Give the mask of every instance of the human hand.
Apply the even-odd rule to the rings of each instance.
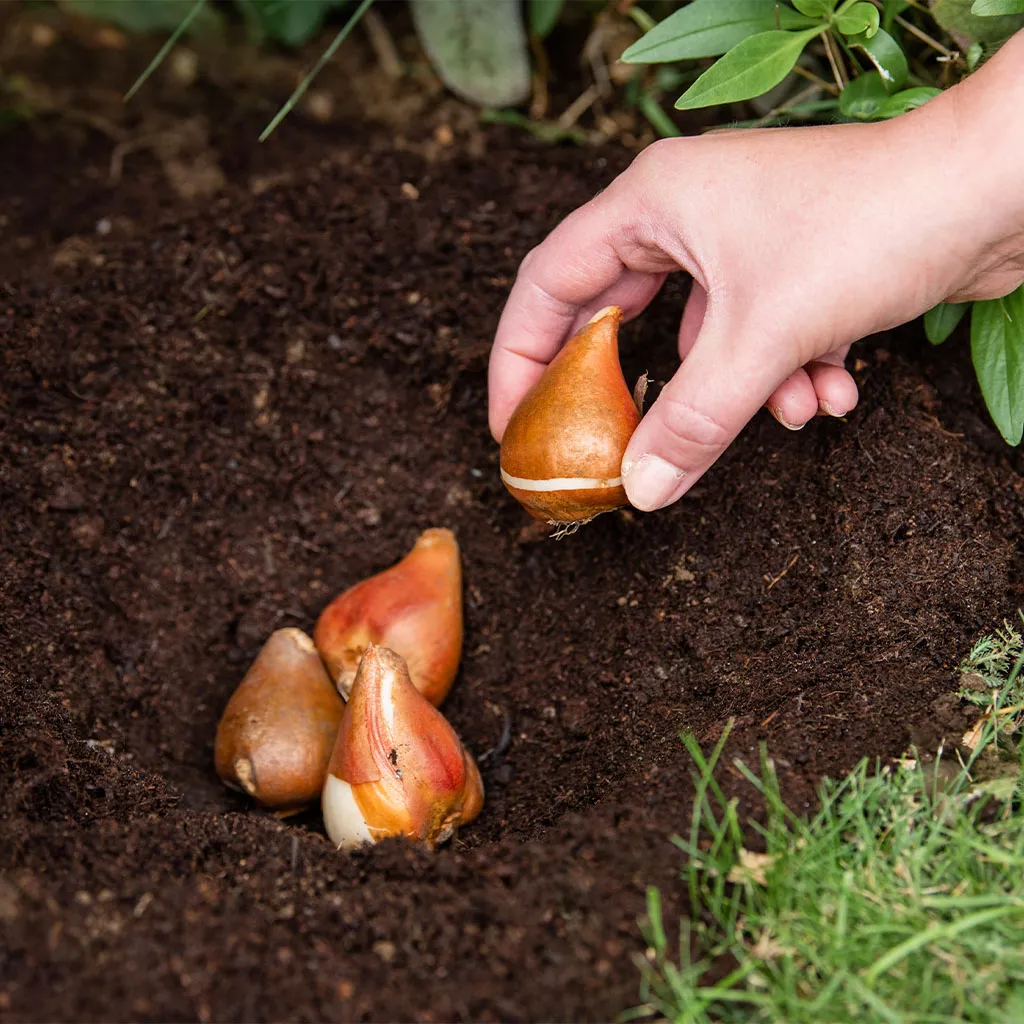
[[[490,365],[490,424],[498,441],[514,408],[564,342],[601,307],[616,303],[629,319],[645,309],[669,273],[683,269],[695,279],[677,334],[681,366],[637,428],[621,464],[631,504],[648,511],[676,501],[720,455],[762,404],[784,425],[797,430],[817,413],[844,416],[857,402],[857,386],[842,364],[852,341],[910,320],[941,301],[996,297],[1012,290],[1024,277],[1024,190],[1018,180],[1022,132],[1006,129],[1021,124],[1022,90],[1009,88],[1006,77],[1023,77],[1024,34],[972,78],[911,114],[880,124],[727,132],[655,142],[599,196],[572,214],[524,260],[499,325]]]

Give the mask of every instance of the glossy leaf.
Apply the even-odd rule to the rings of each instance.
[[[529,25],[531,33],[539,39],[546,39],[557,23],[564,7],[564,0],[529,0]]]
[[[838,0],[793,0],[793,6],[802,13],[810,17],[826,17],[831,15],[835,9]]]
[[[1024,433],[1024,285],[1009,295],[999,299],[975,302],[972,314],[971,337],[972,358],[982,392],[992,418],[1006,441],[1013,446],[1019,444]]]
[[[1024,14],[1024,0],[974,0],[970,12],[975,16],[984,17],[1014,15]]]
[[[850,45],[862,50],[879,72],[888,91],[892,94],[902,88],[909,73],[908,62],[899,44],[884,30],[880,29],[870,38],[865,34],[849,38]]]
[[[734,47],[699,77],[696,82],[675,102],[676,109],[690,109],[751,99],[764,93],[778,85],[791,71],[805,46],[825,29],[823,25],[798,32],[770,31],[751,36]]]
[[[337,0],[303,0],[299,2],[292,0],[247,0],[247,5],[254,14],[262,30],[273,39],[294,47],[307,40],[321,27],[329,9],[337,4]]]
[[[839,96],[839,110],[842,115],[860,120],[872,120],[889,96],[878,71],[874,71],[860,75],[848,83]]]
[[[489,0],[411,0],[411,9],[417,33],[431,63],[445,84],[460,96],[482,106],[503,107],[519,104],[528,97],[530,90],[530,72],[527,37],[519,4]]]
[[[845,36],[857,35],[863,33],[869,38],[873,37],[880,28],[880,16],[878,8],[865,0],[861,0],[847,10],[836,14],[834,27]]]
[[[924,314],[924,326],[926,337],[931,344],[938,345],[945,342],[959,324],[969,307],[969,303],[940,303]]]
[[[750,36],[774,29],[789,30],[809,27],[814,21],[775,0],[694,0],[659,23],[625,51],[621,59],[628,63],[657,63],[720,56]]]
[[[916,87],[909,89],[903,90],[889,97],[876,112],[875,119],[882,120],[893,118],[923,105],[936,96],[941,95],[941,90],[933,87]]]

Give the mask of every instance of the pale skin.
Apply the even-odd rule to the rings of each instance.
[[[679,499],[720,456],[762,405],[789,429],[800,429],[816,415],[847,416],[858,402],[858,388],[844,365],[851,343],[915,318],[939,302],[997,298],[1024,282],[1024,36],[1022,31],[971,77],[917,110],[883,123],[723,132],[658,142],[644,150],[608,188],[567,218],[523,260],[498,327],[489,363],[490,430],[499,442],[513,410],[566,340],[603,306],[618,304],[629,319],[643,312],[671,272],[686,272],[694,279],[677,336],[681,366],[639,424],[622,459],[625,492],[636,508],[653,511]]]

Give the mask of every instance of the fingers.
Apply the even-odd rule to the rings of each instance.
[[[576,327],[582,325],[594,312],[609,304],[622,305],[627,318],[643,309],[660,287],[667,273],[679,264],[642,235],[647,219],[635,188],[620,184],[631,175],[629,170],[606,191],[565,219],[523,262],[499,322],[489,366],[489,417],[492,434],[499,442],[512,411]]]
[[[619,306],[623,312],[623,320],[628,321],[643,312],[660,289],[668,273],[653,274],[624,269],[622,275],[611,287],[581,307],[567,335],[571,337],[590,321],[597,312],[611,305]]]
[[[660,508],[680,498],[718,458],[786,376],[789,368],[767,355],[761,339],[747,339],[740,333],[708,325],[709,314],[698,342],[635,431],[622,461],[623,482],[630,502],[644,512]]]
[[[799,430],[816,415],[844,416],[856,406],[859,397],[856,384],[843,365],[850,346],[844,346],[796,371],[774,391],[766,404],[769,412],[787,429]]]
[[[844,416],[855,408],[859,397],[856,383],[841,362],[837,364],[828,358],[810,363],[805,369],[816,394],[819,409],[824,414],[836,417]]]
[[[545,241],[525,257],[500,319],[489,364],[489,416],[492,433],[498,441],[514,408],[564,342],[583,305],[614,286],[626,269],[617,253],[608,219],[601,215],[602,199],[601,195],[565,219]]]
[[[792,431],[799,430],[818,413],[818,398],[812,381],[805,369],[801,368],[797,370],[773,391],[766,404],[768,411],[783,426]]]

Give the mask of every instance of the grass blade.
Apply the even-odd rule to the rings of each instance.
[[[374,0],[362,0],[359,6],[318,60],[316,64],[295,90],[286,102],[259,136],[259,141],[264,142],[296,105],[325,64],[329,61],[341,44],[347,37],[365,12],[372,4]]]
[[[165,59],[180,38],[188,29],[205,5],[206,0],[198,0],[193,7],[177,27],[146,68],[125,95],[124,102],[129,102],[142,86]]]
[[[953,922],[934,926],[914,936],[895,947],[874,963],[865,976],[866,981],[870,986],[886,971],[912,953],[934,941],[953,937],[970,929],[1020,911],[1020,906],[1006,906],[980,911]]]

